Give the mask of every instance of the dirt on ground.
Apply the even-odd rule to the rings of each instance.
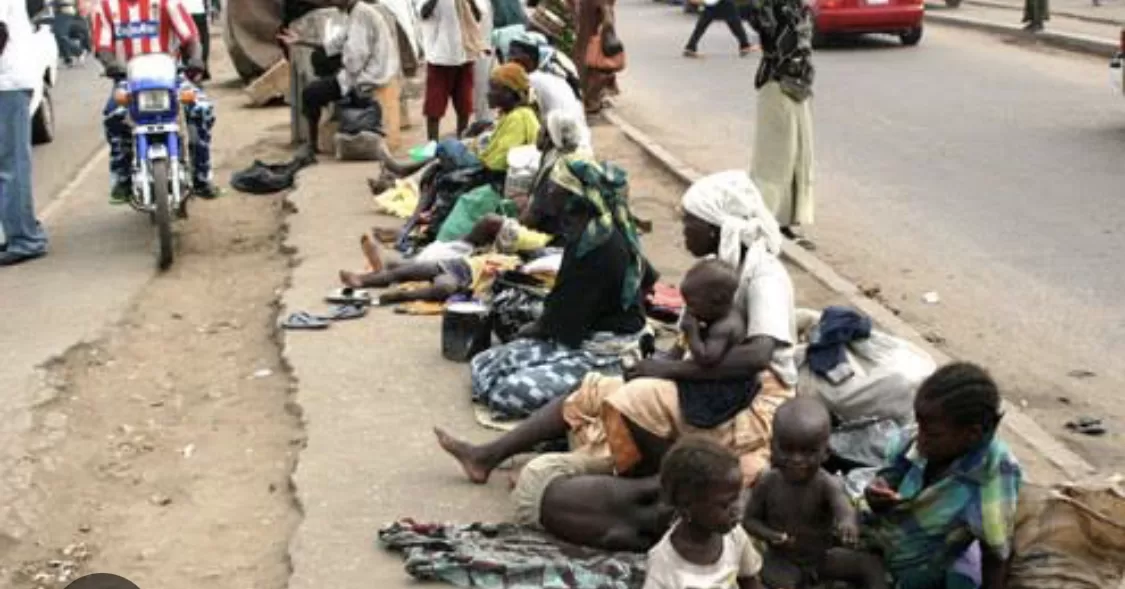
[[[33,464],[30,491],[20,515],[32,531],[13,545],[0,546],[0,587],[56,589],[85,574],[102,571],[127,577],[141,587],[283,588],[289,579],[288,539],[301,517],[288,481],[304,442],[300,414],[291,402],[292,384],[275,339],[276,301],[288,277],[289,259],[281,250],[286,211],[281,196],[254,197],[227,190],[223,199],[191,206],[191,218],[178,225],[178,257],[171,270],[154,277],[135,298],[124,318],[97,341],[80,344],[46,366],[47,391],[34,413],[35,437],[24,461]],[[209,90],[220,108],[215,158],[220,184],[253,157],[282,156],[288,130],[275,111],[242,111],[239,91],[219,86]]]

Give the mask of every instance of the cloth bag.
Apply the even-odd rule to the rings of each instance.
[[[913,423],[913,404],[916,391],[924,379],[936,370],[936,363],[927,353],[911,343],[875,329],[867,339],[850,342],[845,349],[846,360],[850,365],[854,376],[838,384],[834,384],[814,373],[807,363],[807,343],[796,346],[795,355],[799,370],[797,390],[804,394],[816,394],[841,422],[852,422],[870,418],[887,418],[902,424]],[[808,334],[817,326],[821,314],[817,311],[800,309],[796,312],[799,341],[808,342]]]
[[[474,60],[488,51],[490,47],[483,35],[480,24],[474,17],[469,3],[475,0],[455,0],[457,15],[461,30],[463,46],[468,57]]]
[[[587,47],[585,59],[587,67],[591,69],[609,73],[615,73],[624,70],[626,65],[626,60],[624,48],[613,27],[602,24],[598,29],[596,34],[591,38]]]
[[[1025,484],[1021,491],[1015,526],[1014,547],[1008,587],[1012,589],[1116,589],[1125,569],[1125,492],[1118,477],[1105,483],[1068,484],[1049,487]]]

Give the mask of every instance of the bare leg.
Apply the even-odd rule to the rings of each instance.
[[[384,264],[379,247],[369,234],[365,234],[361,237],[360,244],[361,250],[368,263],[370,272],[381,272],[384,268]]]
[[[569,428],[563,417],[563,406],[565,396],[553,401],[536,412],[514,429],[484,445],[473,445],[453,437],[441,428],[434,429],[439,445],[459,462],[471,482],[482,484],[487,482],[493,470],[506,460],[520,453],[531,451],[539,443],[564,437],[567,433]]]
[[[459,114],[457,116],[457,137],[463,137],[469,125],[470,115],[468,114],[463,115]]]
[[[541,523],[548,532],[572,543],[615,551],[643,552],[652,547],[663,535],[670,518],[663,514],[659,503],[660,489],[658,477],[631,479],[605,475],[582,475],[554,480],[545,490],[541,505]]]
[[[340,272],[341,281],[346,285],[355,288],[385,288],[403,282],[427,282],[432,281],[442,274],[441,269],[435,264],[407,264],[386,271],[361,274],[345,271]]]
[[[440,119],[434,118],[427,118],[426,121],[428,139],[431,141],[437,141],[439,136],[440,124]]]
[[[872,554],[855,550],[843,548],[834,548],[827,551],[825,557],[821,576],[825,579],[844,581],[866,589],[888,589],[885,570],[879,558]]]
[[[383,165],[385,174],[387,172],[398,178],[404,178],[413,175],[437,158],[430,158],[420,162],[406,161],[399,161],[395,159],[393,155],[387,151],[384,143],[380,142],[377,147],[377,158]],[[380,186],[374,186],[369,182],[369,186],[373,191]]]
[[[434,280],[433,285],[429,287],[405,291],[389,292],[380,296],[379,301],[381,305],[417,301],[424,301],[443,302],[462,289],[455,278],[443,274]]]

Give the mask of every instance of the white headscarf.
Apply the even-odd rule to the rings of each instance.
[[[775,256],[781,251],[782,237],[778,223],[771,212],[766,207],[759,191],[747,173],[736,170],[717,173],[703,178],[691,185],[683,197],[682,206],[686,212],[720,229],[718,258],[738,269],[744,279],[751,275],[764,256]],[[743,247],[748,249],[744,260],[742,253]]]
[[[591,133],[584,120],[583,113],[575,112],[565,109],[555,109],[547,114],[546,125],[551,142],[561,153],[571,153],[581,148],[590,146],[591,140]]]

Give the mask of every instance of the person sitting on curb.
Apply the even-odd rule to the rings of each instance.
[[[395,31],[375,6],[360,0],[331,0],[331,4],[347,15],[347,25],[342,33],[326,41],[323,46],[302,39],[295,33],[285,28],[277,38],[288,47],[299,45],[321,50],[329,57],[339,56],[340,67],[335,75],[315,79],[302,90],[303,113],[306,117],[308,129],[308,142],[302,147],[298,157],[314,164],[319,143],[319,131],[322,109],[351,93],[360,96],[368,96],[374,89],[391,83],[399,74],[401,69]]]
[[[939,369],[922,383],[915,398],[917,434],[903,436],[888,449],[888,461],[865,491],[866,506],[863,521],[870,545],[881,554],[897,588],[1000,589],[1007,587],[1008,563],[1011,556],[1018,499],[1022,481],[1020,464],[996,434],[1001,418],[1001,397],[996,383],[984,369],[970,363],[953,363]]]

